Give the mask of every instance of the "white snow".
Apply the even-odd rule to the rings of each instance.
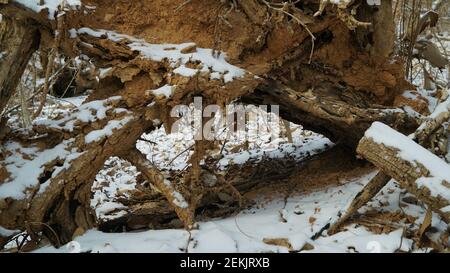
[[[449,111],[450,103],[450,96],[448,96],[448,98],[444,101],[438,104],[435,109],[429,117],[431,119],[433,119],[437,117],[442,113]]]
[[[173,203],[177,206],[181,208],[188,208],[189,206],[189,205],[185,199],[182,195],[182,194],[175,190],[170,181],[166,179],[164,180],[164,184],[172,194],[173,198],[174,198]]]
[[[450,189],[444,185],[444,181],[450,181],[450,166],[444,161],[407,137],[384,124],[379,122],[376,122],[366,131],[365,136],[372,139],[376,142],[399,150],[398,155],[403,159],[416,164],[421,164],[430,171],[429,177],[423,177],[417,180],[416,182],[419,187],[426,186],[430,189],[432,196],[440,196],[445,199],[450,200]]]
[[[21,232],[20,230],[10,230],[5,228],[1,226],[0,227],[0,237],[7,237],[12,236]]]
[[[436,101],[432,101],[434,100],[429,96],[426,98],[433,103],[434,105],[433,109],[430,109],[431,114],[428,116],[426,118],[422,123],[417,130],[423,130],[427,124],[425,121],[428,120],[433,120],[437,118],[441,114],[449,111],[450,103],[450,96],[448,96],[448,98],[440,103],[436,105]],[[435,98],[433,99],[435,100],[436,100]]]
[[[177,86],[165,85],[159,88],[154,90],[150,90],[149,92],[151,92],[154,96],[158,97],[159,96],[164,96],[165,98],[169,98],[171,97],[173,93]]]
[[[111,103],[121,99],[120,95],[103,100],[92,101],[87,103],[82,104],[76,108],[64,112],[62,117],[56,120],[50,119],[44,116],[44,117],[36,120],[33,124],[38,125],[44,126],[50,128],[54,128],[59,130],[72,132],[75,129],[77,122],[95,122],[99,120],[105,119],[107,117],[106,112],[112,108]],[[128,110],[119,108],[115,108],[115,111],[123,112]]]
[[[96,176],[92,189],[94,193],[91,202],[91,206],[96,212],[97,218],[101,221],[115,219],[127,214],[128,207],[126,207],[117,201],[120,198],[129,198],[132,191],[136,189],[136,177],[140,174],[135,167],[128,162],[120,159],[116,157],[112,157],[106,161],[105,166]]]
[[[85,34],[97,37],[107,36],[111,41],[118,42],[125,39],[130,41],[128,47],[132,50],[140,51],[142,57],[155,61],[160,62],[164,60],[168,61],[174,69],[174,72],[183,76],[191,77],[198,73],[210,73],[210,79],[223,78],[225,83],[244,76],[246,72],[242,69],[230,64],[226,60],[227,56],[223,52],[216,54],[212,49],[200,48],[196,47],[194,52],[190,53],[183,53],[184,49],[195,47],[196,43],[168,44],[150,44],[146,42],[127,35],[119,34],[115,32],[107,30],[95,30],[88,28],[81,28],[77,30],[71,30],[71,33]],[[197,69],[189,68],[185,66],[188,63],[195,63],[200,62],[201,68]]]
[[[127,214],[126,209],[127,211],[127,207],[117,202],[106,201],[106,202],[101,203],[96,206],[95,209],[97,217],[102,220],[110,220],[114,219],[119,218]]]
[[[108,68],[100,68],[99,71],[99,78],[102,79],[103,79],[109,75],[109,72],[114,68],[110,67]]]
[[[189,68],[184,65],[179,66],[181,67],[176,68],[173,72],[177,74],[179,74],[186,77],[192,77],[198,73],[199,71],[196,69]],[[216,71],[215,73],[217,73]]]
[[[110,136],[113,134],[113,130],[122,128],[124,126],[131,121],[135,119],[131,116],[127,116],[119,120],[110,120],[104,128],[97,130],[95,130],[89,133],[85,136],[85,142],[88,144],[93,142],[97,142],[108,136]]]
[[[41,0],[12,0],[32,10],[33,11],[38,13],[46,9],[48,10],[48,18],[50,19],[54,19],[58,10],[59,7],[65,2],[66,4],[64,8],[76,9],[80,7],[81,5],[81,1],[79,0],[44,0],[44,4],[42,5],[40,4]]]
[[[10,153],[4,161],[6,169],[10,176],[0,186],[0,199],[8,198],[19,199],[27,198],[27,190],[36,189],[38,194],[43,193],[50,184],[50,179],[40,185],[39,178],[43,173],[45,168],[44,164],[57,160],[63,161],[62,166],[55,166],[52,170],[52,178],[56,177],[61,171],[70,167],[70,162],[79,157],[82,153],[77,152],[75,143],[75,139],[65,140],[53,148],[42,151],[39,147],[32,146],[28,147],[23,147],[18,142],[11,141],[4,144],[2,153]],[[54,112],[49,107],[45,107],[41,118],[32,123],[36,126],[40,125],[65,131],[73,131],[79,122],[93,122],[107,118],[107,111],[112,109],[111,103],[122,98],[114,97],[108,99],[81,104],[86,97],[82,97],[65,99],[64,104],[68,105],[72,108],[59,112],[59,120],[50,119],[48,114]],[[92,131],[84,137],[87,144],[101,139],[112,134],[114,130],[120,128],[133,119],[133,117],[125,115],[122,119],[109,121],[102,129]],[[115,108],[115,113],[130,113],[125,109]]]
[[[361,226],[349,225],[348,230],[332,236],[325,235],[314,241],[309,238],[318,231],[369,181],[373,173],[356,179],[352,182],[343,185],[304,195],[297,195],[289,197],[285,206],[283,198],[267,202],[262,197],[254,207],[243,211],[237,215],[222,219],[217,219],[198,223],[198,229],[189,232],[182,229],[152,230],[127,233],[105,233],[95,230],[91,230],[74,240],[80,244],[81,252],[151,252],[180,253],[187,252],[191,253],[220,252],[289,252],[286,247],[265,244],[262,239],[269,238],[286,238],[295,250],[301,250],[307,242],[315,248],[306,252],[393,252],[398,250],[409,251],[417,250],[410,239],[405,238],[401,229],[385,234],[375,234]],[[396,211],[400,209],[397,205],[401,203],[400,190],[392,180],[386,187],[368,206],[379,209],[380,202],[391,204],[381,209],[387,211]],[[419,206],[402,203],[404,211],[413,216],[420,216],[417,220],[417,229],[427,211]],[[53,247],[45,247],[35,252],[68,252],[68,248],[64,247],[57,249]],[[439,230],[445,230],[446,226],[433,214],[433,225]],[[280,221],[280,210],[285,210],[284,216],[287,221]],[[314,222],[310,224],[310,217],[317,218]]]
[[[334,145],[331,141],[326,138],[317,136],[298,140],[296,143],[290,143],[280,144],[276,147],[267,149],[258,149],[245,151],[238,153],[225,155],[219,162],[220,169],[225,169],[228,165],[233,164],[241,165],[246,163],[251,160],[251,161],[256,163],[260,161],[264,158],[271,158],[275,159],[291,157],[299,161],[313,155],[320,153]]]
[[[418,98],[418,94],[417,94],[412,90],[407,90],[403,92],[402,95],[404,97],[408,99],[414,100]]]
[[[33,188],[39,185],[39,176],[43,173],[44,169],[43,165],[57,159],[65,160],[65,164],[61,167],[56,167],[52,175],[53,178],[62,170],[70,166],[70,161],[81,155],[81,154],[71,148],[74,141],[74,139],[64,141],[51,149],[44,150],[43,152],[37,147],[22,147],[18,142],[8,142],[4,145],[4,149],[11,152],[11,155],[5,159],[5,166],[10,176],[5,182],[0,185],[0,199],[10,198],[17,199],[22,199],[26,197],[25,191],[28,189]],[[30,159],[24,160],[25,156]]]

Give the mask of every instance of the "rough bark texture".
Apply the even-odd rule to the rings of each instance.
[[[272,82],[266,86],[260,86],[258,90],[242,99],[244,102],[257,104],[280,105],[280,115],[285,119],[302,125],[307,129],[323,134],[333,141],[339,141],[352,148],[355,148],[358,142],[362,137],[366,131],[374,121],[381,121],[393,127],[402,132],[409,133],[413,132],[417,126],[416,120],[402,111],[391,111],[387,108],[383,107],[372,106],[368,104],[356,93],[352,93],[348,91],[346,95],[343,91],[330,84],[323,84],[320,88],[312,89],[299,89],[295,90],[287,86]]]
[[[0,22],[0,115],[4,110],[9,100],[14,93],[21,77],[32,55],[38,47],[40,36],[36,26],[32,24],[32,21],[18,16],[3,16]]]
[[[106,116],[94,122],[84,122],[76,118],[77,110],[72,118],[60,117],[54,121],[57,125],[50,126],[40,125],[34,126],[33,130],[25,135],[19,132],[12,132],[9,136],[9,141],[16,142],[25,147],[29,146],[40,147],[41,151],[49,150],[66,141],[72,143],[65,149],[73,149],[81,155],[75,159],[61,158],[47,163],[39,181],[35,188],[28,189],[27,199],[17,200],[8,197],[0,202],[0,225],[9,229],[23,229],[31,223],[34,232],[46,231],[44,223],[57,233],[58,238],[54,238],[53,233],[48,235],[55,245],[70,241],[73,235],[94,226],[95,222],[90,206],[91,189],[92,181],[107,159],[112,156],[127,157],[127,153],[133,150],[139,137],[153,128],[155,120],[164,121],[169,128],[172,121],[169,116],[171,106],[190,103],[194,95],[203,95],[206,101],[222,104],[252,89],[257,83],[251,75],[247,75],[228,84],[209,81],[209,75],[199,75],[193,78],[176,77],[167,71],[173,70],[168,62],[157,62],[143,58],[133,51],[124,43],[114,42],[105,38],[92,37],[88,35],[82,35],[80,43],[85,53],[95,59],[99,67],[115,66],[108,76],[100,82],[98,90],[87,101],[91,102],[101,100],[108,100],[111,108]],[[126,118],[132,119],[122,127],[113,131],[111,135],[89,143],[85,139],[89,133],[105,129],[110,122],[117,122]],[[158,88],[163,81],[178,86],[178,91],[170,99],[147,92]],[[56,176],[51,177],[55,169],[64,165],[69,166]],[[8,174],[2,173],[2,183],[10,183]],[[64,126],[73,121],[74,127],[69,130]],[[42,183],[48,183],[44,191],[40,191]],[[92,108],[92,114],[96,115],[96,110]],[[2,158],[6,158],[9,154],[2,154]],[[121,99],[108,99],[115,96]],[[152,107],[147,106],[152,103]]]
[[[381,171],[374,177],[368,183],[355,197],[348,207],[344,209],[344,212],[336,221],[332,222],[330,227],[328,230],[328,234],[333,234],[339,231],[339,229],[345,222],[348,219],[357,212],[357,210],[366,204],[390,181],[392,177]],[[422,146],[426,148],[430,148],[436,154],[440,153],[445,155],[447,150],[442,151],[438,144],[437,147],[433,146],[434,142],[442,143],[441,139],[437,135],[439,130],[443,129],[443,125],[449,118],[449,111],[445,111],[436,115],[432,118],[425,120],[421,125],[414,133],[414,140]],[[448,98],[435,107],[438,109],[444,109],[448,107]],[[442,138],[447,139],[446,133]],[[444,142],[446,147],[447,142]]]
[[[146,156],[136,149],[132,149],[132,150],[128,152],[125,158],[137,168],[144,176],[148,181],[157,187],[157,188],[169,202],[169,203],[175,211],[182,222],[185,223],[185,227],[189,228],[194,222],[195,205],[189,204],[189,200],[186,195],[186,190],[178,191],[166,177],[155,167],[147,160]]]
[[[357,152],[376,166],[385,173],[399,182],[401,186],[417,196],[417,198],[421,200],[437,213],[448,223],[450,222],[450,212],[443,212],[441,209],[450,205],[450,200],[445,199],[440,196],[434,196],[430,194],[430,190],[425,186],[419,187],[416,183],[417,180],[422,177],[426,177],[430,175],[430,170],[418,162],[411,162],[404,159],[398,154],[398,150],[392,147],[388,147],[382,144],[376,142],[367,136],[361,139],[359,146],[358,144]],[[441,183],[448,184],[448,180]]]
[[[345,210],[343,214],[339,218],[339,219],[331,224],[327,232],[330,235],[337,233],[344,222],[346,221],[353,215],[362,207],[373,198],[374,198],[379,191],[391,180],[391,177],[383,172],[378,172],[376,176],[372,178],[364,188],[358,193],[350,204]]]

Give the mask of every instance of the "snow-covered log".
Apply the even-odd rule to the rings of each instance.
[[[358,145],[357,152],[376,166],[385,173],[399,182],[401,186],[417,196],[421,200],[442,217],[447,223],[450,222],[450,168],[448,164],[409,138],[399,133],[388,126],[376,121],[365,134]]]
[[[355,197],[349,205],[343,209],[338,218],[332,219],[328,230],[328,234],[333,234],[337,232],[342,225],[347,220],[369,201],[376,196],[376,195],[392,178],[381,170]],[[418,127],[413,136],[415,141],[423,147],[428,148],[431,146],[431,151],[435,151],[435,154],[442,152],[439,145],[437,150],[433,145],[432,137],[441,127],[443,130],[443,126],[449,117],[449,111],[450,97],[449,97],[439,104],[437,106],[434,112],[425,119],[422,124]]]

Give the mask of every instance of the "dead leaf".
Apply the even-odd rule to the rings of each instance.
[[[284,238],[264,238],[263,241],[265,244],[278,246],[285,247],[290,251],[293,251],[293,248],[288,239]]]
[[[431,226],[432,222],[432,210],[430,209],[429,208],[426,214],[423,222],[420,228],[419,233],[419,238],[422,239],[424,234],[429,227]]]
[[[302,248],[300,251],[306,251],[313,250],[314,248],[314,246],[308,243],[306,243]]]

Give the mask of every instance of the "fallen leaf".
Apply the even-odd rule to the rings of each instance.
[[[432,212],[429,208],[426,214],[423,222],[420,228],[419,233],[419,238],[422,239],[424,234],[429,227],[431,226],[432,222]]]

